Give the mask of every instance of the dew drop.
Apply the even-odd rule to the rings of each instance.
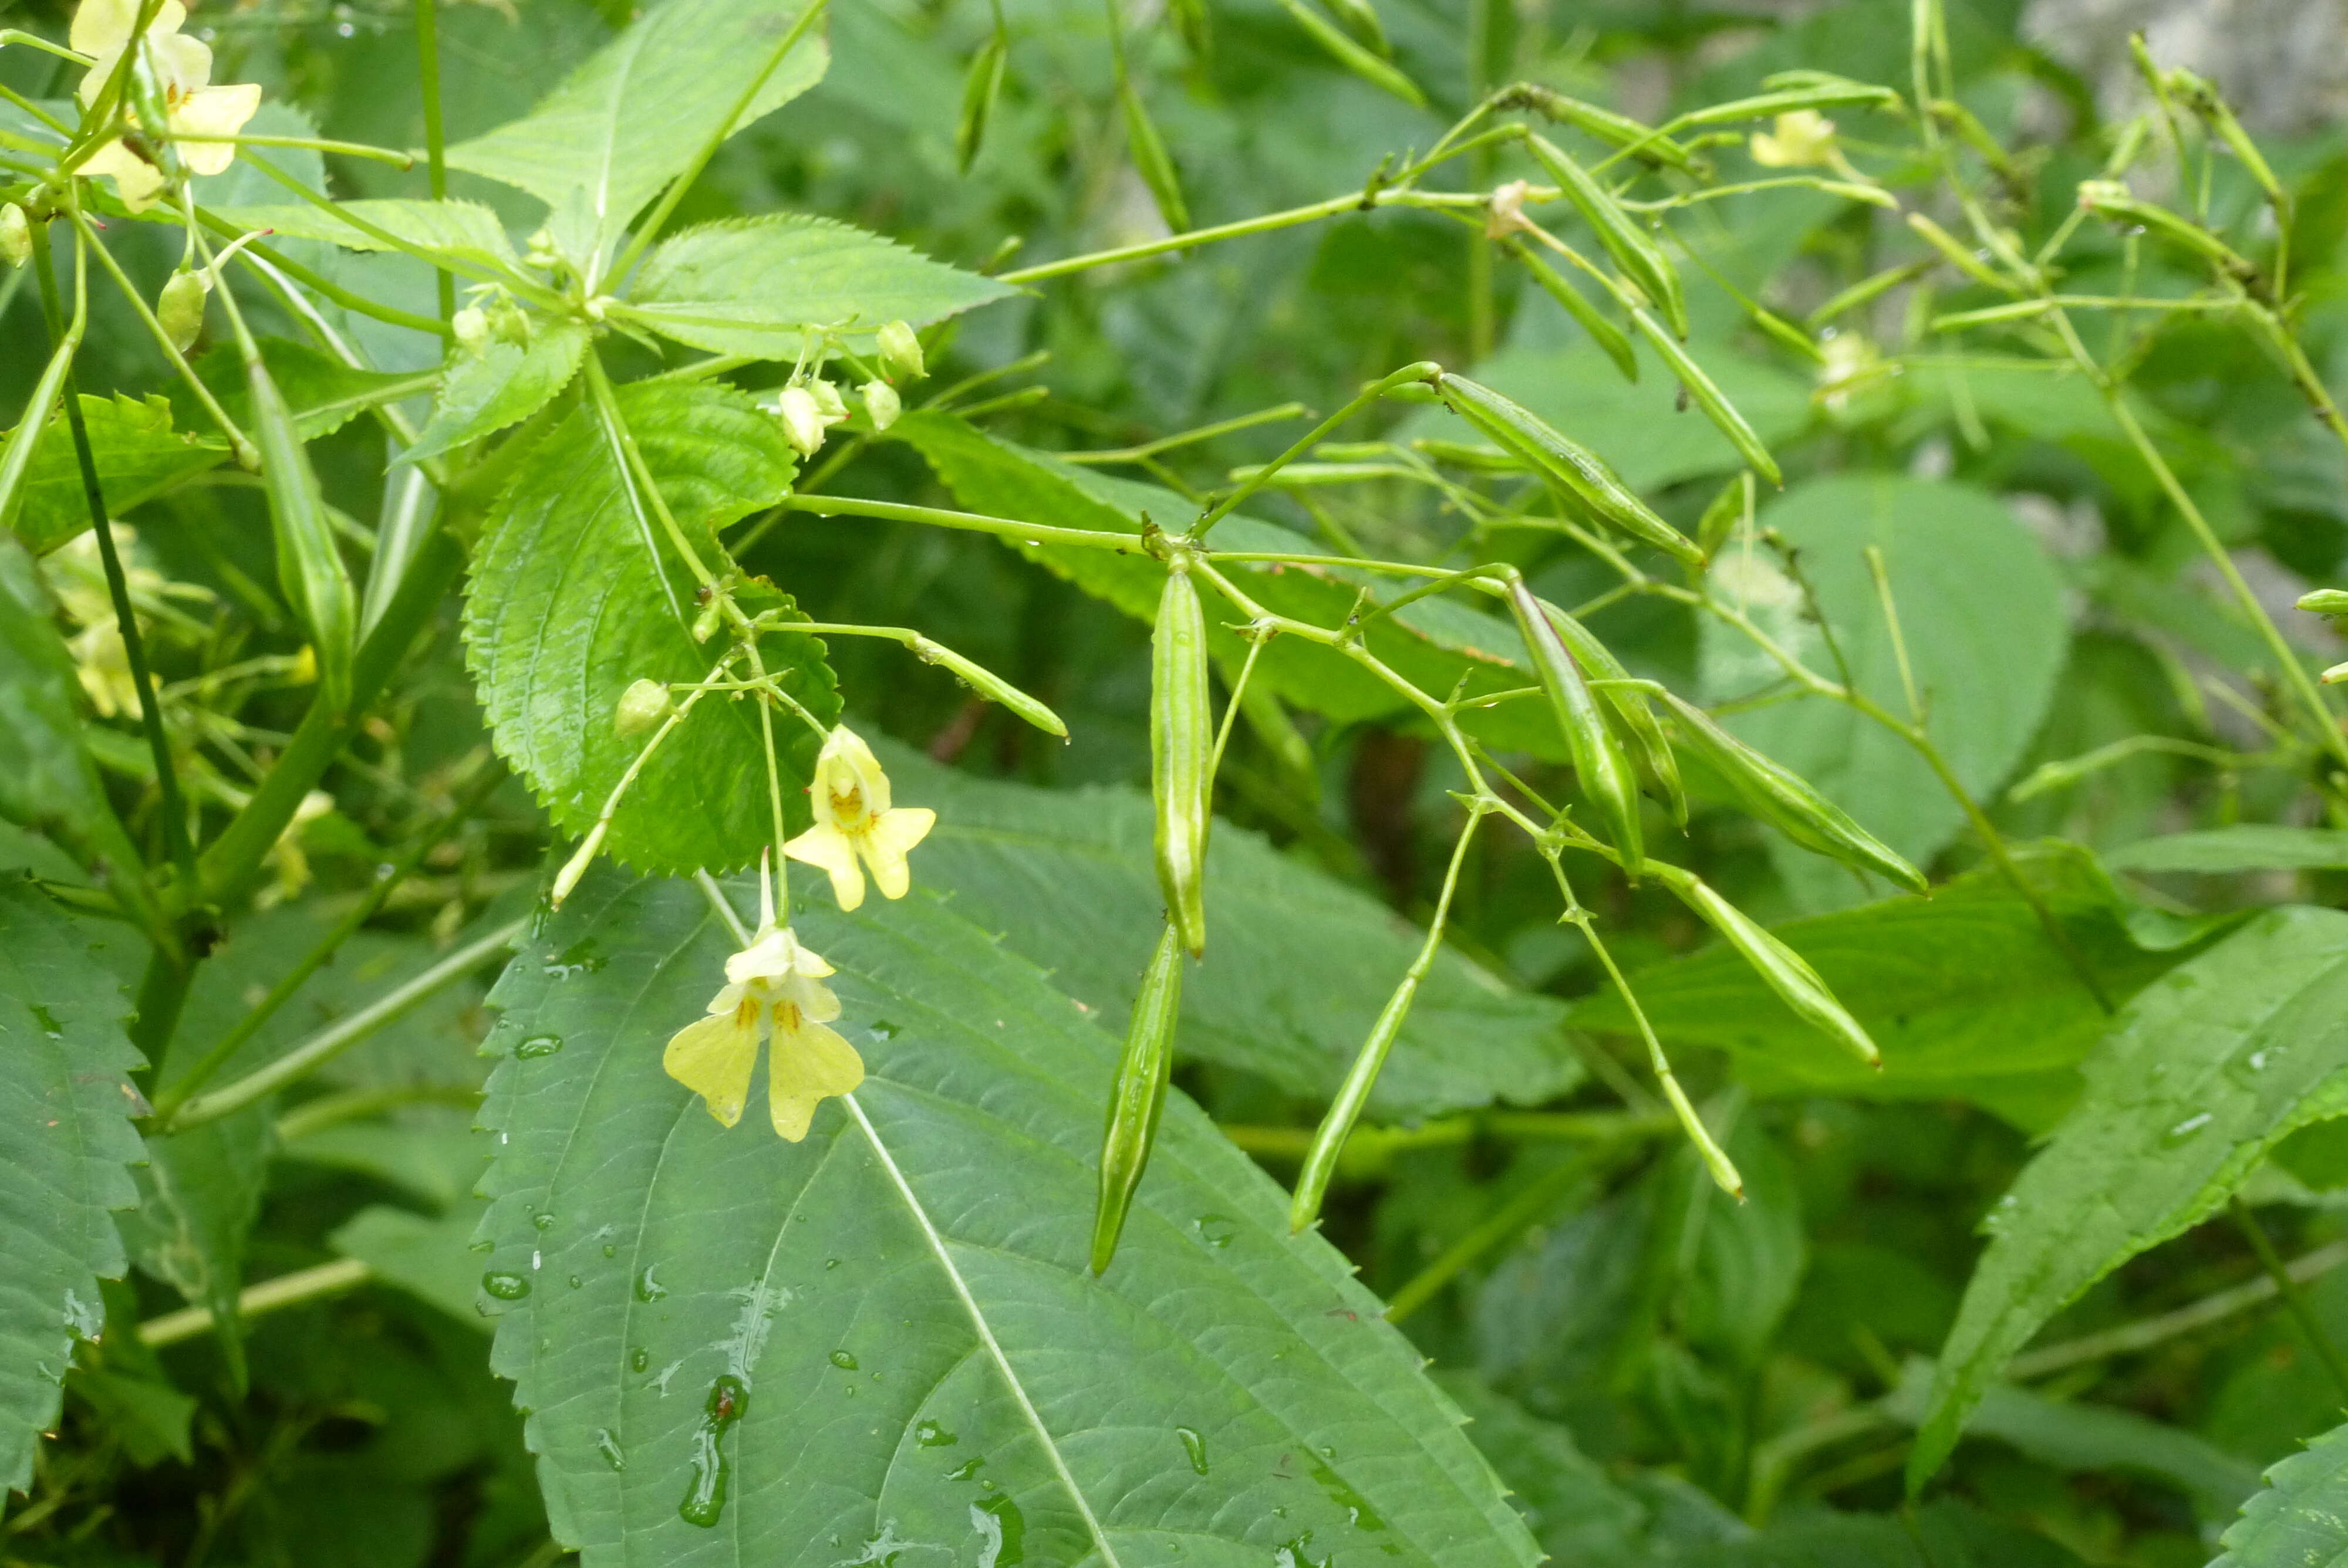
[[[1197,1430],[1184,1427],[1178,1427],[1175,1431],[1181,1443],[1191,1468],[1201,1476],[1207,1475],[1210,1470],[1203,1438]]]
[[[869,1025],[869,1032],[873,1039],[886,1040],[893,1039],[901,1027],[891,1020],[875,1020]]]
[[[747,1409],[747,1389],[738,1378],[723,1374],[714,1380],[705,1408],[705,1415],[693,1435],[692,1472],[685,1495],[679,1504],[679,1515],[687,1522],[705,1528],[716,1527],[723,1514],[729,1476],[721,1441],[726,1430],[742,1417]]]
[[[1229,1217],[1217,1214],[1208,1214],[1196,1217],[1192,1225],[1202,1241],[1211,1247],[1220,1248],[1227,1246],[1238,1229],[1237,1222]]]
[[[599,952],[593,939],[588,938],[574,944],[543,966],[543,973],[549,978],[565,979],[600,970],[607,961]]]
[[[613,1433],[608,1429],[599,1429],[595,1435],[594,1445],[598,1453],[612,1471],[617,1472],[625,1471],[625,1457]]]
[[[1007,1496],[989,1497],[971,1505],[969,1519],[981,1542],[975,1568],[1012,1568],[1024,1563],[1024,1516],[1014,1501]]]
[[[641,1373],[647,1369],[649,1363],[648,1350],[643,1348],[638,1348],[632,1352],[630,1359],[632,1370]]]
[[[973,1456],[961,1465],[947,1472],[944,1479],[951,1481],[965,1481],[973,1478],[985,1461],[983,1457]]]
[[[827,1271],[835,1269],[840,1266],[841,1260],[837,1258],[832,1258],[826,1261],[824,1266]]]
[[[581,1276],[576,1275],[568,1276],[567,1283],[570,1288],[576,1290],[582,1288],[583,1282]]]
[[[915,1440],[919,1446],[932,1448],[952,1446],[959,1440],[956,1434],[945,1429],[936,1420],[923,1420],[916,1424],[914,1431]]]
[[[540,1212],[532,1215],[532,1222],[535,1227],[542,1232],[551,1229],[557,1222],[557,1216],[550,1212]]]
[[[514,1050],[515,1057],[530,1061],[551,1056],[562,1050],[563,1041],[561,1036],[550,1033],[530,1036],[519,1042]]]
[[[2168,1130],[2161,1139],[2161,1146],[2165,1148],[2177,1147],[2190,1140],[2214,1121],[2214,1113],[2205,1111],[2187,1118]]]
[[[616,1245],[607,1243],[602,1248],[602,1255],[608,1259],[616,1257]]]
[[[62,1028],[53,1013],[44,1006],[37,1004],[29,1004],[28,1009],[49,1040],[59,1040],[64,1038]]]
[[[509,1301],[522,1299],[530,1293],[530,1285],[528,1279],[517,1274],[491,1271],[482,1276],[482,1288],[490,1296],[498,1299]]]
[[[836,1349],[829,1353],[829,1358],[831,1364],[842,1369],[854,1370],[858,1368],[858,1361],[852,1354],[845,1349]]]
[[[667,1288],[657,1282],[654,1276],[655,1266],[647,1266],[637,1277],[634,1288],[637,1300],[648,1303],[659,1301],[668,1294]]]

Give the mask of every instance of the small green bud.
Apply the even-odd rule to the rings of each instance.
[[[776,409],[789,444],[803,456],[811,456],[824,445],[826,423],[815,395],[804,385],[794,384],[784,388],[777,401]]]
[[[824,424],[828,425],[843,422],[849,418],[849,410],[838,388],[824,379],[815,378],[807,384]]]
[[[866,411],[876,432],[886,431],[901,415],[901,400],[894,388],[885,382],[875,380],[865,383],[861,390],[861,396]]]
[[[201,270],[175,272],[160,291],[157,309],[158,320],[173,348],[183,354],[193,345],[202,330],[211,280],[208,271]]]
[[[549,229],[543,227],[530,236],[526,243],[524,258],[525,263],[539,270],[551,270],[561,262],[561,257]]]
[[[615,707],[614,728],[618,734],[624,737],[640,733],[654,726],[668,714],[672,705],[671,694],[666,685],[647,678],[635,681],[623,692]]]
[[[486,346],[490,329],[486,313],[479,306],[469,305],[455,312],[449,321],[455,339],[461,349],[469,354],[478,354]]]
[[[876,340],[877,351],[884,369],[892,379],[921,379],[926,374],[922,349],[914,330],[903,320],[893,320],[879,329]]]
[[[527,346],[530,334],[530,316],[508,295],[499,294],[485,309],[486,323],[490,334],[499,340],[518,346]]]
[[[2300,610],[2324,615],[2348,615],[2348,590],[2334,589],[2315,589],[2302,596],[2295,605]]]
[[[20,267],[30,258],[32,243],[29,222],[22,207],[12,202],[0,204],[0,255],[11,267]],[[916,361],[918,364],[918,350],[916,346]]]

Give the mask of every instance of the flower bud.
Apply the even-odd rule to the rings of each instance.
[[[1095,1276],[1103,1273],[1110,1263],[1133,1195],[1148,1163],[1165,1099],[1178,1025],[1181,986],[1181,947],[1178,927],[1169,919],[1147,969],[1129,1020],[1104,1134],[1090,1262]]]
[[[1213,729],[1208,686],[1208,653],[1203,617],[1186,557],[1170,560],[1153,631],[1150,719],[1156,866],[1168,913],[1184,948],[1195,958],[1202,955],[1205,937],[1204,878],[1212,777]]]
[[[562,259],[549,229],[543,227],[529,237],[526,242],[524,260],[526,264],[540,270],[552,269]]]
[[[572,856],[560,870],[550,890],[549,902],[551,908],[559,909],[592,865],[606,835],[608,818],[596,823]]]
[[[803,456],[811,456],[822,446],[825,437],[825,420],[816,396],[806,386],[795,384],[785,388],[777,399],[776,411],[782,423],[788,441]]]
[[[894,388],[885,382],[875,380],[865,383],[861,390],[862,402],[875,432],[885,431],[896,422],[901,412],[901,400]]]
[[[1773,132],[1756,133],[1750,139],[1749,149],[1754,160],[1768,168],[1794,168],[1828,164],[1835,148],[1836,126],[1813,109],[1797,109],[1776,117]]]
[[[819,411],[822,421],[827,426],[843,422],[850,417],[847,405],[837,387],[828,381],[818,377],[808,383],[807,387]]]
[[[892,379],[920,379],[925,375],[923,353],[918,338],[911,327],[901,319],[884,323],[877,334],[876,348],[883,368]]]
[[[637,679],[623,692],[615,707],[614,730],[621,736],[631,736],[650,729],[666,716],[671,708],[671,695],[666,684],[648,679]]]
[[[13,267],[20,267],[30,258],[32,242],[29,222],[22,207],[12,202],[0,204],[0,258]]]
[[[2296,602],[2296,608],[2303,611],[2326,615],[2348,615],[2348,591],[2336,589],[2314,589],[2302,596]]]
[[[486,313],[478,306],[468,305],[455,312],[450,319],[451,330],[459,347],[468,354],[479,354],[487,343],[490,329]]]
[[[194,343],[202,329],[211,279],[208,271],[201,270],[175,272],[160,291],[156,316],[172,347],[182,354]]]
[[[485,309],[486,324],[490,334],[499,340],[518,346],[526,346],[530,334],[530,323],[527,313],[509,296],[499,294]]]

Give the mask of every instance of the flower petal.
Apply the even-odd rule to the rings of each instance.
[[[906,854],[924,838],[935,825],[936,814],[928,808],[902,808],[892,810],[879,817],[859,845],[882,894],[891,900],[902,897],[909,889],[911,880]]]
[[[801,1016],[815,1022],[829,1022],[839,1018],[842,1009],[835,993],[817,980],[802,976],[794,976],[782,982],[778,990],[780,1000],[799,1009]]]
[[[748,947],[730,956],[726,962],[726,972],[729,980],[739,983],[756,979],[773,979],[792,972],[796,955],[796,943],[788,930],[776,929],[764,932]]]
[[[784,847],[785,856],[821,868],[829,875],[838,903],[844,911],[859,907],[864,897],[863,876],[856,863],[856,851],[848,837],[834,827],[819,825],[790,840]]]
[[[139,213],[149,207],[167,184],[162,172],[134,153],[119,138],[100,145],[73,172],[85,177],[110,176],[115,179],[120,198],[130,213]]]
[[[816,1109],[824,1098],[850,1093],[862,1082],[865,1073],[860,1055],[837,1031],[811,1020],[790,1030],[778,1030],[769,1065],[770,1117],[777,1134],[795,1143],[805,1137]]]
[[[728,1129],[737,1123],[744,1108],[757,1052],[758,1030],[754,1018],[738,1009],[732,1014],[708,1017],[687,1025],[671,1038],[664,1052],[663,1066],[670,1076],[703,1098],[711,1115]]]
[[[179,34],[150,30],[149,36],[149,54],[167,83],[189,93],[210,84],[213,51],[202,41]]]
[[[193,89],[171,113],[171,129],[177,135],[234,136],[252,118],[259,106],[262,89],[256,83]],[[232,142],[180,142],[180,155],[190,171],[200,176],[223,173],[233,161],[237,149]]]
[[[82,0],[70,25],[68,42],[73,50],[85,55],[101,56],[120,50],[128,42],[139,8],[139,0]]]

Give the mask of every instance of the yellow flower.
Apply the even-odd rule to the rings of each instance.
[[[792,931],[774,926],[769,917],[749,946],[726,961],[726,983],[709,1002],[706,1016],[675,1033],[664,1049],[664,1067],[671,1077],[703,1097],[712,1116],[729,1129],[741,1118],[761,1040],[772,1036],[768,1077],[770,1117],[777,1133],[793,1143],[804,1138],[817,1105],[827,1097],[850,1093],[865,1076],[859,1053],[828,1023],[840,1015],[840,1003],[820,979],[835,972],[821,958],[799,945]]]
[[[868,866],[884,897],[902,898],[911,885],[906,856],[935,825],[935,812],[925,808],[891,809],[890,784],[866,743],[843,725],[832,731],[819,753],[810,795],[816,825],[783,846],[787,856],[827,871],[841,909],[855,910],[864,899],[864,877],[859,861]]]
[[[1776,118],[1774,133],[1756,133],[1750,139],[1750,154],[1756,162],[1770,168],[1808,167],[1830,163],[1835,150],[1836,124],[1813,110],[1804,109],[1779,115]]]
[[[165,0],[144,36],[144,53],[162,94],[168,122],[161,134],[172,137],[236,135],[260,107],[261,88],[257,84],[211,87],[211,52],[205,44],[180,34],[187,15],[181,0]],[[70,28],[70,46],[95,58],[77,93],[85,110],[94,103],[131,40],[140,0],[82,0]],[[127,208],[136,213],[151,205],[169,182],[161,169],[118,138],[98,147],[74,172],[87,177],[111,176]],[[182,143],[179,149],[181,163],[194,175],[218,175],[234,161],[235,144],[220,140]]]

